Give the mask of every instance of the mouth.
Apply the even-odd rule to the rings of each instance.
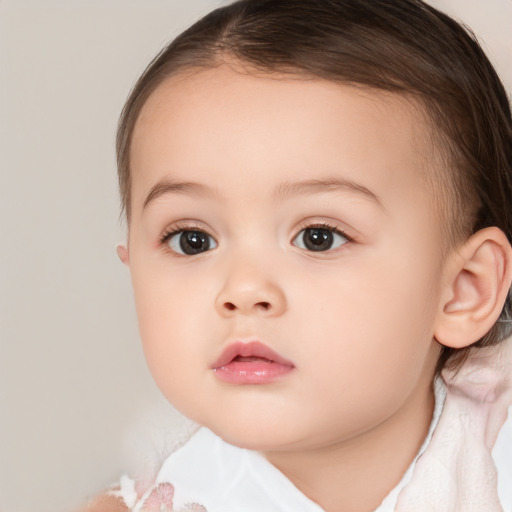
[[[294,364],[280,355],[269,347],[258,341],[247,343],[237,342],[230,345],[225,349],[217,360],[212,366],[216,376],[223,381],[235,384],[266,384],[278,380],[290,372],[295,368]]]

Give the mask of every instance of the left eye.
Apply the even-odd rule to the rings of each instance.
[[[308,227],[310,228],[303,229],[295,238],[292,243],[298,247],[305,250],[318,252],[331,250],[341,246],[349,240],[344,235],[334,228],[320,227]]]
[[[180,254],[187,255],[194,255],[211,250],[217,247],[217,242],[209,235],[203,231],[197,230],[184,230],[173,233],[166,240],[167,245],[174,251]]]

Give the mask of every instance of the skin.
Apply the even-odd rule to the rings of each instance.
[[[434,336],[443,306],[452,296],[446,292],[447,271],[454,273],[439,242],[442,219],[432,211],[433,197],[426,185],[428,128],[418,108],[399,96],[316,80],[251,75],[225,66],[172,77],[157,89],[143,107],[132,138],[132,212],[128,246],[119,253],[130,268],[143,347],[151,373],[165,396],[184,414],[236,445],[260,451],[307,495],[328,511],[372,511],[398,482],[416,454],[428,430],[433,408],[432,378],[440,348]],[[236,385],[220,381],[211,367],[226,346],[236,341],[261,341],[294,364],[294,369],[276,382],[262,385]],[[174,251],[180,244],[160,241],[170,230],[197,229],[211,236],[211,249],[191,257]],[[331,250],[314,252],[301,245],[301,230],[323,223],[344,233]],[[282,187],[313,180],[350,182],[350,187]],[[174,187],[144,203],[157,183],[196,183],[200,185]]]
[[[116,497],[105,494],[106,495],[99,496],[86,506],[78,511],[76,512],[128,512],[129,509],[123,504],[121,500]]]

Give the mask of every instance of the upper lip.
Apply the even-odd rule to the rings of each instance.
[[[292,367],[294,367],[294,364],[281,356],[276,352],[266,345],[258,341],[247,342],[238,341],[227,346],[216,361],[212,365],[212,369],[220,368],[228,364],[238,356],[245,357],[255,357],[267,359],[273,362]]]

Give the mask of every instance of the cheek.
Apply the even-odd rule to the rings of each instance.
[[[353,435],[385,420],[393,411],[397,411],[419,385],[430,379],[435,361],[429,313],[418,298],[420,290],[414,287],[405,289],[398,284],[375,279],[363,289],[360,281],[353,285],[348,278],[332,284],[337,286],[335,291],[331,289],[329,302],[311,304],[309,310],[303,304],[300,309],[309,311],[308,321],[302,323],[301,338],[303,345],[300,349],[301,373],[301,402],[313,404],[316,410],[312,415],[321,418],[326,438],[330,435],[332,424],[348,435]],[[325,403],[331,404],[329,416],[325,416]],[[322,400],[314,399],[321,396]]]
[[[302,297],[302,302],[294,308],[298,311],[308,311],[307,321],[302,321],[303,335],[307,345],[298,349],[305,359],[308,351],[313,354],[319,365],[325,372],[320,374],[325,384],[325,392],[329,392],[331,380],[350,390],[356,383],[380,380],[391,382],[417,379],[422,370],[433,341],[433,327],[436,310],[435,291],[431,285],[436,272],[433,264],[426,272],[406,263],[414,260],[413,256],[406,258],[379,258],[371,264],[366,261],[352,263],[333,276],[328,286],[309,281],[310,292],[306,294],[295,292],[295,296]],[[325,283],[323,279],[317,282]]]
[[[220,333],[213,306],[213,286],[198,272],[171,271],[167,265],[156,262],[142,267],[132,266],[132,277],[140,334],[147,363],[154,380],[167,398],[177,407],[182,410],[192,404],[208,376],[209,365],[214,361],[219,340],[222,340],[226,333]]]
[[[140,334],[147,361],[151,371],[155,377],[172,367],[177,370],[181,367],[177,362],[187,354],[186,336],[193,335],[198,323],[193,321],[192,316],[197,310],[192,310],[187,295],[189,287],[180,286],[179,277],[168,272],[159,272],[156,266],[149,266],[143,269],[132,269],[132,279]],[[172,357],[181,352],[180,357]]]

